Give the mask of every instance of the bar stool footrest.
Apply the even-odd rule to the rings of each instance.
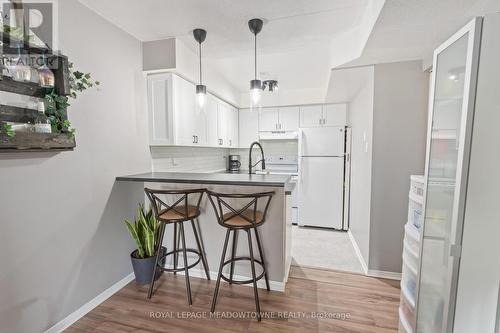
[[[185,271],[185,267],[179,267],[175,269],[173,268],[166,268],[161,265],[162,260],[166,258],[167,256],[178,253],[183,253],[183,249],[176,249],[178,250],[171,251],[160,257],[158,261],[158,268],[163,271],[166,272],[178,272]],[[196,254],[198,257],[196,261],[188,266],[187,268],[190,269],[194,267],[200,263],[201,259],[201,255],[199,251],[194,249],[186,249],[186,252]]]
[[[254,280],[253,279],[243,280],[237,280],[231,279],[225,276],[223,272],[221,274],[221,278],[225,281],[234,284],[249,284],[254,282]],[[240,257],[234,257],[233,259],[229,259],[227,260],[223,263],[223,267],[233,262],[240,261],[248,261],[252,262],[250,257],[244,257],[238,256]],[[260,275],[256,276],[255,281],[258,281],[264,277],[265,273],[265,269],[263,264],[261,260],[255,259],[254,258],[254,262],[262,267],[262,272]]]

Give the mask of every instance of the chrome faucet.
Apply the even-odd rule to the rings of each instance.
[[[262,164],[262,170],[266,169],[265,168],[265,163],[264,152],[262,147],[260,143],[256,141],[251,144],[249,152],[249,174],[252,174],[252,168],[256,166],[257,164],[261,162]],[[260,149],[261,153],[261,160],[257,161],[253,166],[252,163],[252,152],[253,148],[256,144]]]

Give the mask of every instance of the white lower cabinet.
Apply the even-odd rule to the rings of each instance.
[[[204,108],[200,108],[196,102],[195,85],[173,73],[148,75],[148,93],[149,141],[151,146],[158,145],[223,147],[238,147],[238,113],[237,109],[211,94],[207,94],[207,100]]]

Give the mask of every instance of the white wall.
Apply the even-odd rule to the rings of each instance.
[[[365,82],[348,106],[349,120],[352,131],[351,162],[350,214],[350,231],[357,244],[366,265],[368,264],[369,256],[370,211],[371,192],[372,152],[373,99],[374,87],[374,66],[369,66],[362,69],[362,74],[356,68],[356,75]]]
[[[471,157],[462,244],[462,256],[460,264],[454,331],[458,333],[475,332],[491,332],[498,333],[500,328],[500,261],[499,257],[500,247],[498,239],[500,234],[500,212],[498,208],[500,183],[498,168],[500,164],[500,155],[498,151],[498,142],[500,142],[500,133],[497,128],[500,121],[500,105],[498,101],[498,88],[500,84],[500,67],[497,62],[500,57],[500,42],[497,35],[500,30],[500,14],[494,14],[485,17],[483,28],[483,35],[478,81],[471,152]]]
[[[372,159],[371,210],[369,269],[373,270],[393,272],[401,272],[401,258],[403,242],[404,225],[407,221],[408,197],[411,174],[423,174],[425,161],[428,106],[428,74],[422,71],[422,61],[410,61],[375,65],[374,82],[373,138]]]
[[[5,332],[42,332],[127,275],[132,271],[129,255],[135,246],[122,223],[123,218],[133,218],[137,203],[143,200],[142,185],[115,183],[115,176],[147,171],[151,168],[147,142],[146,114],[141,67],[141,43],[95,14],[75,0],[59,1],[60,43],[62,50],[79,69],[90,72],[103,83],[101,90],[84,92],[69,108],[69,117],[76,130],[77,147],[74,152],[0,154],[1,229],[0,238],[0,331]]]

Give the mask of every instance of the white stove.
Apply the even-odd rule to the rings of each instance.
[[[273,174],[291,175],[291,182],[296,184],[291,196],[292,206],[292,223],[297,225],[298,221],[298,203],[297,196],[298,166],[298,156],[294,155],[270,155],[266,157],[265,156],[266,168],[262,173]]]

